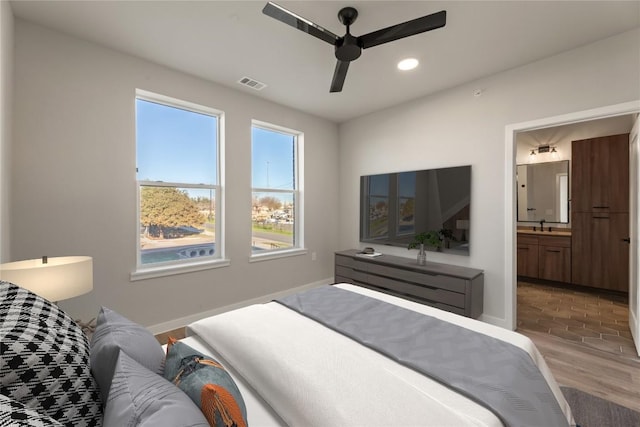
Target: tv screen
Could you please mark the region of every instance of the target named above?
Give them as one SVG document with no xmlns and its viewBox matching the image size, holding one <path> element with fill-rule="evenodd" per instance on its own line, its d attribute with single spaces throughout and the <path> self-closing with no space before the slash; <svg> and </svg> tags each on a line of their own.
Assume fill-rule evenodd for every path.
<svg viewBox="0 0 640 427">
<path fill-rule="evenodd" d="M 418 233 L 436 232 L 440 238 L 440 250 L 469 256 L 469 240 L 471 185 L 471 166 L 452 167 L 361 176 L 360 189 L 360 240 L 363 242 L 407 247 Z"/>
</svg>

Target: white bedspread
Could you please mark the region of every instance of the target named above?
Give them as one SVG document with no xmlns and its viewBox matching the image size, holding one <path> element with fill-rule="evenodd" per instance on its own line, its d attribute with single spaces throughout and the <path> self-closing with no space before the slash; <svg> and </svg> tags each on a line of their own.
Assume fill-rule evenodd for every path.
<svg viewBox="0 0 640 427">
<path fill-rule="evenodd" d="M 291 426 L 478 426 L 502 426 L 500 420 L 490 411 L 444 386 L 369 349 L 277 303 L 272 303 L 247 307 L 198 321 L 188 327 L 189 333 L 197 335 L 220 354 L 247 383 Z M 573 421 L 569 408 L 543 359 L 529 339 L 519 334 L 429 307 L 351 285 L 341 284 L 341 288 L 368 295 L 458 324 L 512 343 L 529 352 L 547 379 L 570 423 Z"/>
</svg>

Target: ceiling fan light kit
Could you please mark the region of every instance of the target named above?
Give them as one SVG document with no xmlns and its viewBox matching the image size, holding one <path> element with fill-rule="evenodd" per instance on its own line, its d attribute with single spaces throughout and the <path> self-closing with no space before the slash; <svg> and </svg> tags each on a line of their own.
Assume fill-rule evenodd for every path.
<svg viewBox="0 0 640 427">
<path fill-rule="evenodd" d="M 350 62 L 355 60 L 361 56 L 362 50 L 379 45 L 443 27 L 446 23 L 446 11 L 441 11 L 412 20 L 356 37 L 350 33 L 350 27 L 357 18 L 359 12 L 353 7 L 342 8 L 338 13 L 338 18 L 341 23 L 346 26 L 346 34 L 340 37 L 316 24 L 272 2 L 268 2 L 263 9 L 263 13 L 284 23 L 335 46 L 335 54 L 337 61 L 329 92 L 341 92 L 345 81 Z"/>
</svg>

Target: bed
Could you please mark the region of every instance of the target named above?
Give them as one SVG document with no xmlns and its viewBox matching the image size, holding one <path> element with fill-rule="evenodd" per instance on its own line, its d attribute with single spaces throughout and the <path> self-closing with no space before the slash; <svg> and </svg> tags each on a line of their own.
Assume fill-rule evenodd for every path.
<svg viewBox="0 0 640 427">
<path fill-rule="evenodd" d="M 184 342 L 220 360 L 226 367 L 238 385 L 246 404 L 249 425 L 281 426 L 286 425 L 307 426 L 386 425 L 483 426 L 504 426 L 502 419 L 481 404 L 414 370 L 392 360 L 388 357 L 274 301 L 248 307 L 198 321 L 188 326 Z M 526 351 L 546 381 L 568 425 L 575 425 L 570 409 L 543 358 L 529 339 L 517 333 L 410 301 L 349 284 L 336 284 L 337 288 L 380 300 L 449 322 L 512 344 Z"/>
<path fill-rule="evenodd" d="M 0 425 L 25 426 L 116 426 L 191 427 L 212 425 L 259 426 L 525 426 L 575 426 L 571 411 L 541 355 L 530 340 L 520 334 L 414 302 L 348 284 L 326 285 L 266 303 L 248 306 L 194 322 L 187 327 L 187 337 L 162 348 L 150 331 L 104 306 L 99 312 L 96 330 L 90 342 L 76 323 L 56 305 L 13 284 L 0 282 Z M 477 375 L 471 374 L 496 354 L 500 365 Z M 483 387 L 479 389 L 461 387 L 459 380 Z M 423 322 L 431 322 L 445 329 L 423 328 Z M 515 408 L 515 412 L 503 412 L 502 401 Z M 477 336 L 486 348 L 471 346 Z M 342 326 L 332 321 L 335 313 L 340 313 Z M 508 359 L 511 352 L 517 355 L 515 364 Z M 388 325 L 396 324 L 396 332 L 389 333 Z M 494 394 L 499 397 L 498 405 L 488 397 Z M 425 350 L 434 353 L 426 358 L 420 351 Z M 462 359 L 452 353 L 463 353 Z M 357 314 L 366 311 L 369 317 Z M 470 350 L 461 352 L 461 345 Z"/>
</svg>

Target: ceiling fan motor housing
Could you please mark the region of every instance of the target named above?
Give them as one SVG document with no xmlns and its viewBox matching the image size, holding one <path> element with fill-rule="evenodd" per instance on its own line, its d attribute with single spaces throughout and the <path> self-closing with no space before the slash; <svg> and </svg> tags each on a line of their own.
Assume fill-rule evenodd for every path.
<svg viewBox="0 0 640 427">
<path fill-rule="evenodd" d="M 342 37 L 336 42 L 335 53 L 336 58 L 341 61 L 353 61 L 361 56 L 362 48 L 358 44 L 357 38 L 349 33 Z"/>
</svg>

